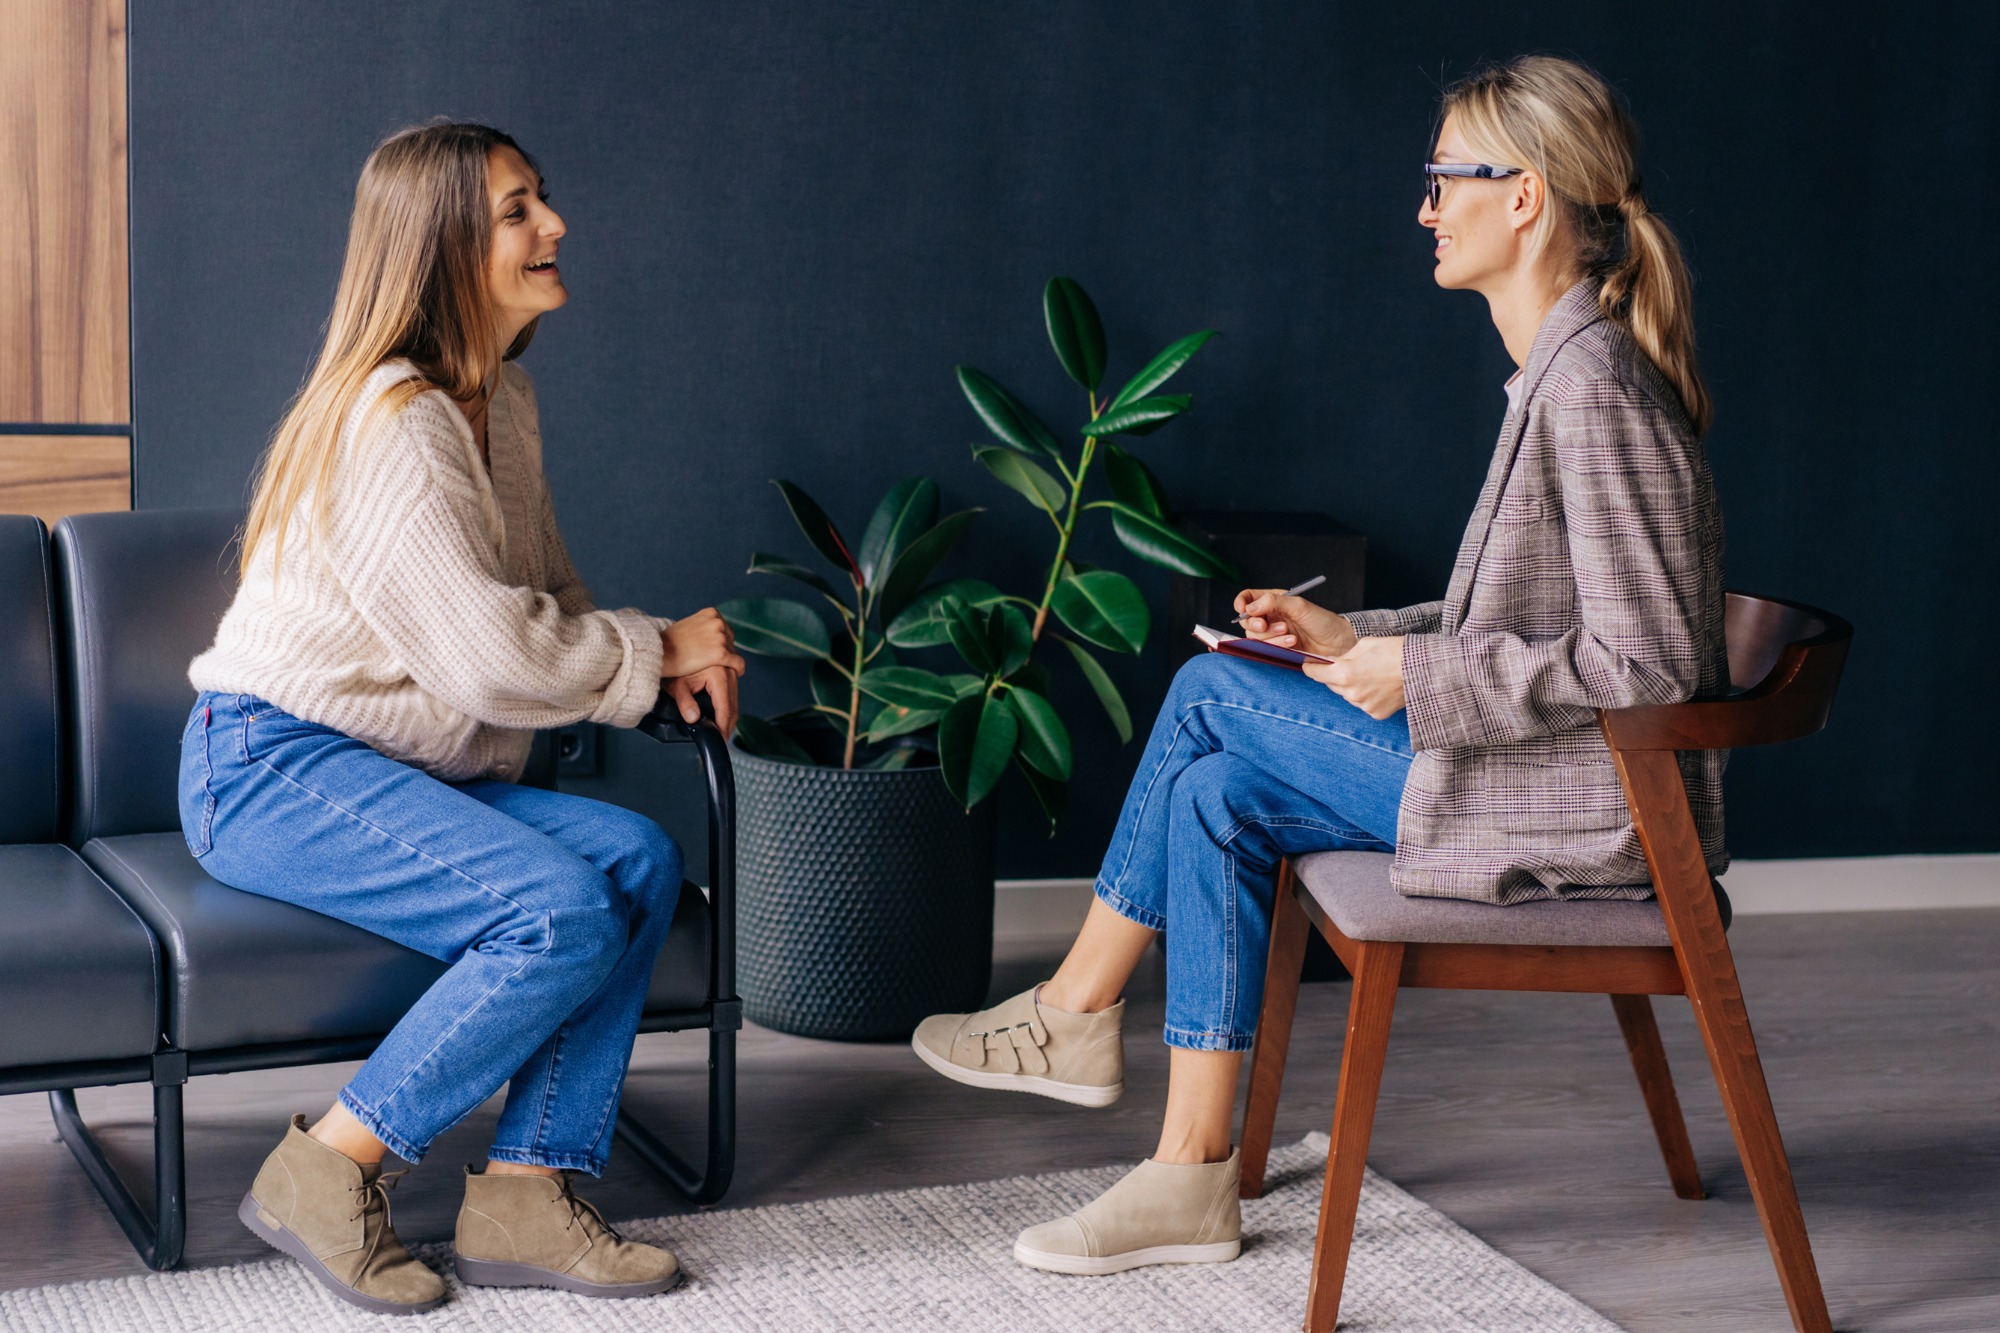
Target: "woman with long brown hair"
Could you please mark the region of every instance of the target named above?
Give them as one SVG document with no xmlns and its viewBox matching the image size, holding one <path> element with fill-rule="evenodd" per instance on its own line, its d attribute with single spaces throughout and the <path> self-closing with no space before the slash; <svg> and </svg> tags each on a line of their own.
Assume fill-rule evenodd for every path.
<svg viewBox="0 0 2000 1333">
<path fill-rule="evenodd" d="M 1535 56 L 1482 70 L 1447 92 L 1417 221 L 1434 234 L 1437 284 L 1481 293 L 1517 370 L 1493 459 L 1444 599 L 1409 608 L 1337 614 L 1279 590 L 1245 590 L 1235 599 L 1248 634 L 1333 659 L 1300 675 L 1213 654 L 1180 670 L 1138 767 L 1083 930 L 1053 979 L 991 1010 L 929 1018 L 914 1037 L 918 1056 L 960 1083 L 1106 1106 L 1123 1092 L 1122 989 L 1146 947 L 1167 930 L 1166 1038 L 1172 1057 L 1165 1121 L 1155 1156 L 1079 1213 L 1026 1230 L 1014 1247 L 1021 1263 L 1068 1273 L 1108 1273 L 1146 1263 L 1228 1261 L 1241 1240 L 1231 1119 L 1240 1065 L 1260 1010 L 1276 871 L 1285 856 L 1345 848 L 1395 851 L 1392 879 L 1400 892 L 1507 904 L 1535 898 L 1651 897 L 1646 867 L 1595 710 L 1686 701 L 1727 685 L 1720 512 L 1700 442 L 1713 412 L 1695 360 L 1688 278 L 1672 234 L 1649 210 L 1635 166 L 1636 130 L 1616 95 L 1587 68 Z M 1681 766 L 1711 872 L 1722 871 L 1721 753 L 1688 753 Z"/>
<path fill-rule="evenodd" d="M 744 664 L 712 608 L 677 621 L 595 608 L 566 555 L 545 481 L 533 384 L 515 362 L 544 315 L 568 300 L 556 260 L 564 232 L 534 163 L 509 136 L 481 125 L 440 122 L 392 135 L 367 159 L 357 188 L 346 259 L 320 357 L 264 454 L 242 543 L 240 588 L 211 646 L 189 668 L 198 696 L 183 740 L 180 805 L 188 846 L 217 880 L 353 923 L 450 964 L 313 1125 L 297 1115 L 240 1204 L 239 1218 L 346 1301 L 377 1313 L 420 1313 L 443 1301 L 443 1281 L 409 1254 L 390 1227 L 384 1155 L 420 1162 L 435 1139 L 505 1084 L 510 1089 L 484 1169 L 468 1168 L 456 1239 L 458 1276 L 470 1284 L 556 1287 L 594 1297 L 664 1291 L 680 1278 L 671 1252 L 623 1240 L 570 1187 L 570 1172 L 602 1173 L 643 998 L 682 883 L 680 848 L 650 819 L 599 802 L 518 786 L 534 730 L 581 721 L 630 726 L 667 697 L 693 722 L 704 692 L 727 733 Z"/>
</svg>

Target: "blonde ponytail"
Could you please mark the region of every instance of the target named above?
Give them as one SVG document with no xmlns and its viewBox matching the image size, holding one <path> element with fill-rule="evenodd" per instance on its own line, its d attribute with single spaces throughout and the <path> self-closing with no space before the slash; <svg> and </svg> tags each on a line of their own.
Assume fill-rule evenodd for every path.
<svg viewBox="0 0 2000 1333">
<path fill-rule="evenodd" d="M 1705 435 L 1713 420 L 1713 404 L 1697 363 L 1689 274 L 1675 235 L 1648 207 L 1636 169 L 1637 128 L 1620 100 L 1595 73 L 1573 61 L 1532 55 L 1480 70 L 1449 89 L 1442 105 L 1471 149 L 1489 163 L 1527 167 L 1543 177 L 1553 206 L 1544 211 L 1533 242 L 1541 248 L 1563 233 L 1581 276 L 1599 280 L 1599 301 L 1606 314 L 1624 325 L 1674 390 L 1697 435 Z"/>
</svg>

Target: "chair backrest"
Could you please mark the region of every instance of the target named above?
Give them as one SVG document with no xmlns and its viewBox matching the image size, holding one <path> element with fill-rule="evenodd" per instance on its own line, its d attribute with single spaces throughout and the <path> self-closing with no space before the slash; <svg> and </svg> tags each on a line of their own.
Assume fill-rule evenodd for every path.
<svg viewBox="0 0 2000 1333">
<path fill-rule="evenodd" d="M 50 842 L 58 837 L 60 734 L 47 535 L 39 519 L 25 515 L 0 515 L 0 843 Z"/>
<path fill-rule="evenodd" d="M 186 673 L 190 660 L 211 644 L 219 620 L 233 598 L 236 580 L 230 547 L 242 516 L 227 510 L 159 510 L 69 516 L 56 527 L 54 546 L 62 636 L 62 666 L 74 721 L 71 773 L 72 798 L 65 840 L 75 847 L 94 837 L 177 830 L 177 785 L 180 739 L 195 694 Z"/>
<path fill-rule="evenodd" d="M 1725 621 L 1732 685 L 1742 692 L 1726 699 L 1599 711 L 1600 722 L 1611 748 L 1622 751 L 1724 749 L 1777 743 L 1811 734 L 1825 727 L 1854 630 L 1848 622 L 1824 610 L 1785 600 L 1730 592 Z"/>
</svg>

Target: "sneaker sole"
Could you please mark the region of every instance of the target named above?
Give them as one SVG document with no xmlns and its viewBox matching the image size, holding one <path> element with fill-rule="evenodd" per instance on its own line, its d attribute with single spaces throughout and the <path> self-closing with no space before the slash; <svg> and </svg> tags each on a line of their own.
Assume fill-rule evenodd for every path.
<svg viewBox="0 0 2000 1333">
<path fill-rule="evenodd" d="M 456 1272 L 461 1281 L 469 1285 L 497 1287 L 534 1287 L 553 1288 L 593 1298 L 621 1299 L 654 1295 L 672 1288 L 682 1280 L 683 1273 L 679 1269 L 664 1278 L 637 1283 L 617 1284 L 596 1284 L 542 1267 L 519 1263 L 461 1257 L 455 1259 Z"/>
<path fill-rule="evenodd" d="M 1017 1243 L 1012 1251 L 1016 1260 L 1027 1266 L 1059 1273 L 1094 1276 L 1108 1275 L 1147 1265 L 1228 1262 L 1238 1257 L 1241 1246 L 1240 1239 L 1227 1242 L 1197 1245 L 1174 1245 L 1150 1247 L 1107 1256 L 1087 1256 L 1038 1251 Z"/>
<path fill-rule="evenodd" d="M 268 1244 L 298 1261 L 326 1288 L 339 1299 L 371 1313 L 390 1315 L 414 1315 L 432 1311 L 444 1303 L 445 1295 L 420 1303 L 404 1303 L 368 1296 L 347 1285 L 329 1271 L 293 1232 L 274 1222 L 267 1223 L 258 1215 L 264 1211 L 251 1194 L 246 1193 L 238 1209 L 239 1220 L 253 1233 Z"/>
<path fill-rule="evenodd" d="M 939 1056 L 913 1037 L 911 1048 L 928 1067 L 954 1081 L 977 1088 L 1031 1093 L 1082 1106 L 1100 1108 L 1112 1104 L 1122 1096 L 1124 1085 L 1122 1081 L 1114 1085 L 1098 1086 L 1071 1084 L 1037 1076 L 1006 1073 L 991 1073 L 965 1068 Z"/>
</svg>

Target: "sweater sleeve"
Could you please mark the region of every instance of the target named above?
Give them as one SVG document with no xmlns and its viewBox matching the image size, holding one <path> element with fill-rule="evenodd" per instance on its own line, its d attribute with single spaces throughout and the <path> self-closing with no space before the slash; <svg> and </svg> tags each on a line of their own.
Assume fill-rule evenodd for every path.
<svg viewBox="0 0 2000 1333">
<path fill-rule="evenodd" d="M 585 720 L 629 727 L 645 714 L 658 695 L 661 647 L 655 621 L 636 610 L 594 611 L 564 552 L 551 568 L 553 592 L 509 585 L 503 577 L 491 522 L 473 471 L 472 451 L 456 418 L 435 392 L 420 395 L 365 442 L 344 441 L 325 553 L 356 611 L 421 688 L 449 706 L 490 725 L 520 730 Z M 553 515 L 544 489 L 543 527 L 553 533 Z"/>
<path fill-rule="evenodd" d="M 1698 687 L 1702 663 L 1699 608 L 1702 604 L 1699 481 L 1679 434 L 1657 404 L 1629 386 L 1618 386 L 1618 401 L 1558 404 L 1553 433 L 1564 532 L 1570 555 L 1580 624 L 1558 637 L 1534 641 L 1510 632 L 1423 633 L 1404 639 L 1402 661 L 1413 746 L 1418 749 L 1513 742 L 1594 723 L 1596 709 L 1686 701 Z"/>
</svg>

